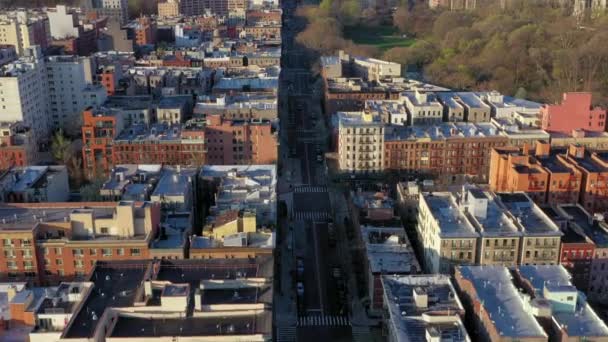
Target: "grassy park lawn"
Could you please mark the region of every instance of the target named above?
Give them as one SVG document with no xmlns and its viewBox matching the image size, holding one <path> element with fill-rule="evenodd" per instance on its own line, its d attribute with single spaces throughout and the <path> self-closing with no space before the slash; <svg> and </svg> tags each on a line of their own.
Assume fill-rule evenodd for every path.
<svg viewBox="0 0 608 342">
<path fill-rule="evenodd" d="M 412 45 L 416 39 L 410 38 L 403 38 L 394 26 L 372 26 L 358 25 L 356 26 L 344 26 L 344 38 L 352 40 L 354 43 L 359 44 L 372 45 L 383 51 L 396 47 L 406 47 Z"/>
</svg>

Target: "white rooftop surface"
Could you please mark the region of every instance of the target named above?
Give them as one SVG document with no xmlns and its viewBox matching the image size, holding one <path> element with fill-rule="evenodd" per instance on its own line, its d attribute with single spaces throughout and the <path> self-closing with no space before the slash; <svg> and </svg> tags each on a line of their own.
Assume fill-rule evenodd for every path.
<svg viewBox="0 0 608 342">
<path fill-rule="evenodd" d="M 370 120 L 366 121 L 364 118 L 364 112 L 337 112 L 335 116 L 340 126 L 357 126 L 366 125 L 370 126 L 379 127 L 384 125 L 379 114 L 369 114 Z"/>
<path fill-rule="evenodd" d="M 159 181 L 152 195 L 153 196 L 175 196 L 184 195 L 192 186 L 191 182 L 194 177 L 196 177 L 197 172 L 197 168 L 188 168 L 180 167 L 180 169 L 174 168 L 164 167 Z"/>
<path fill-rule="evenodd" d="M 391 126 L 385 130 L 385 140 L 414 140 L 424 138 L 429 138 L 432 140 L 439 140 L 453 138 L 472 138 L 477 137 L 481 138 L 498 136 L 500 133 L 496 126 L 489 123 L 441 123 L 443 124 L 424 126 Z"/>
<path fill-rule="evenodd" d="M 423 196 L 430 209 L 432 214 L 435 219 L 440 230 L 440 236 L 443 238 L 477 238 L 478 234 L 473 227 L 458 208 L 451 194 L 446 192 L 441 192 L 439 193 L 424 193 Z"/>
<path fill-rule="evenodd" d="M 394 228 L 363 226 L 361 230 L 365 244 L 368 262 L 372 273 L 415 273 L 421 269 L 416 258 L 411 245 L 402 227 L 394 227 Z"/>
<path fill-rule="evenodd" d="M 485 218 L 474 215 L 470 211 L 474 226 L 475 226 L 482 237 L 505 236 L 520 236 L 522 235 L 518 228 L 511 219 L 508 218 L 504 210 L 496 202 L 495 198 L 488 192 L 482 191 L 479 189 L 470 189 L 470 190 L 474 197 L 479 198 L 487 199 L 487 209 L 485 213 L 486 214 Z"/>
<path fill-rule="evenodd" d="M 468 280 L 473 284 L 479 300 L 483 304 L 483 308 L 489 315 L 495 326 L 498 333 L 504 337 L 516 338 L 533 337 L 546 338 L 547 335 L 531 313 L 527 311 L 522 298 L 512 282 L 512 278 L 507 268 L 500 266 L 459 266 L 458 268 L 464 278 Z"/>
<path fill-rule="evenodd" d="M 256 181 L 258 184 L 269 186 L 276 183 L 276 165 L 204 165 L 200 172 L 201 177 L 223 178 L 227 177 L 230 173 L 235 172 L 240 176 L 245 176 Z"/>
<path fill-rule="evenodd" d="M 426 99 L 425 101 L 421 101 L 420 99 L 414 91 L 407 91 L 401 93 L 401 97 L 406 98 L 414 106 L 422 106 L 426 107 L 431 106 L 435 106 L 439 108 L 443 108 L 437 97 L 434 93 L 429 93 L 424 96 Z"/>
<path fill-rule="evenodd" d="M 500 193 L 498 196 L 500 201 L 517 221 L 527 235 L 554 236 L 559 236 L 563 235 L 556 224 L 535 204 L 523 193 Z"/>
<path fill-rule="evenodd" d="M 567 330 L 568 336 L 593 337 L 604 336 L 608 336 L 608 328 L 604 322 L 600 319 L 586 301 L 582 295 L 579 295 L 576 308 L 576 312 L 553 312 L 552 315 L 557 322 Z M 545 285 L 572 286 L 570 281 L 571 277 L 562 265 L 540 265 L 536 266 L 530 265 L 527 266 L 523 265 L 519 267 L 519 273 L 533 285 L 536 297 L 543 298 L 543 288 Z"/>
<path fill-rule="evenodd" d="M 410 275 L 406 276 L 384 275 L 382 280 L 390 318 L 399 342 L 410 342 L 426 341 L 425 334 L 428 328 L 435 328 L 444 338 L 451 337 L 453 342 L 471 341 L 458 315 L 464 313 L 464 309 L 448 276 L 444 275 Z M 429 298 L 427 308 L 421 308 L 416 306 L 413 294 L 414 289 L 424 290 Z M 435 323 L 425 322 L 420 316 L 426 313 L 436 313 L 435 319 L 440 322 Z M 445 316 L 445 319 L 441 319 L 437 316 Z"/>
</svg>

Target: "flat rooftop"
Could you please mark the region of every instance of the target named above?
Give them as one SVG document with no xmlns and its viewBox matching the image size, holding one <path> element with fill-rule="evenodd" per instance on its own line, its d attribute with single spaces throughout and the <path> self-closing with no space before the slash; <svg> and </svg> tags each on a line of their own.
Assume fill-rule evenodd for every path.
<svg viewBox="0 0 608 342">
<path fill-rule="evenodd" d="M 171 337 L 177 336 L 181 337 L 202 336 L 223 336 L 272 335 L 272 311 L 264 311 L 257 314 L 245 314 L 247 315 L 236 314 L 228 316 L 214 317 L 195 317 L 173 318 L 130 317 L 120 316 L 109 336 L 113 338 L 136 338 Z"/>
<path fill-rule="evenodd" d="M 89 281 L 93 282 L 94 287 L 78 312 L 72 318 L 69 324 L 65 329 L 61 338 L 91 338 L 98 323 L 106 308 L 111 307 L 128 307 L 132 306 L 136 299 L 137 288 L 144 280 L 144 276 L 150 265 L 149 261 L 142 260 L 138 261 L 113 261 L 109 263 L 103 263 L 97 262 Z"/>
<path fill-rule="evenodd" d="M 557 236 L 562 235 L 557 225 L 533 202 L 523 193 L 499 193 L 497 195 L 504 206 L 523 228 L 525 234 L 534 235 L 538 235 Z"/>
<path fill-rule="evenodd" d="M 197 174 L 198 168 L 193 168 L 179 167 L 179 169 L 175 167 L 169 167 L 165 166 L 161 173 L 160 179 L 152 195 L 153 196 L 177 196 L 181 195 L 186 196 L 186 192 L 191 190 L 193 181 Z"/>
<path fill-rule="evenodd" d="M 495 199 L 489 192 L 485 192 L 479 189 L 475 188 L 469 190 L 476 199 L 487 200 L 487 207 L 485 213 L 485 217 L 474 215 L 470 210 L 467 216 L 472 218 L 475 226 L 482 237 L 505 236 L 520 236 L 522 235 L 517 226 L 507 216 L 504 209 L 497 204 Z"/>
<path fill-rule="evenodd" d="M 337 112 L 336 115 L 337 120 L 340 126 L 358 126 L 365 125 L 377 127 L 383 127 L 382 118 L 378 113 L 351 112 Z"/>
<path fill-rule="evenodd" d="M 444 192 L 438 193 L 424 193 L 423 196 L 440 230 L 440 238 L 477 238 L 478 234 L 470 223 L 459 209 L 450 193 Z"/>
<path fill-rule="evenodd" d="M 590 216 L 580 207 L 576 205 L 563 205 L 558 207 L 570 217 L 570 222 L 581 228 L 584 234 L 592 240 L 598 247 L 603 248 L 608 246 L 608 231 L 604 229 L 601 225 L 595 226 L 590 222 Z"/>
<path fill-rule="evenodd" d="M 496 126 L 490 123 L 442 123 L 437 125 L 405 126 L 393 126 L 385 128 L 385 141 L 393 141 L 414 140 L 426 138 L 433 140 L 445 140 L 455 138 L 480 138 L 501 137 L 500 133 Z"/>
<path fill-rule="evenodd" d="M 160 269 L 155 280 L 164 281 L 169 281 L 173 283 L 184 283 L 197 284 L 203 280 L 225 280 L 241 278 L 272 278 L 273 272 L 273 258 L 269 256 L 267 257 L 260 257 L 253 259 L 205 259 L 203 263 L 200 259 L 174 260 L 162 260 Z"/>
<path fill-rule="evenodd" d="M 468 335 L 462 323 L 459 319 L 455 322 L 447 323 L 430 323 L 421 318 L 422 314 L 446 316 L 464 315 L 464 309 L 448 276 L 444 275 L 410 275 L 406 276 L 384 275 L 382 280 L 391 322 L 397 335 L 397 341 L 426 341 L 425 333 L 429 330 L 439 332 L 441 336 L 452 337 L 453 342 L 470 341 Z M 414 292 L 428 295 L 428 307 L 417 306 L 414 297 Z"/>
<path fill-rule="evenodd" d="M 534 337 L 543 338 L 547 338 L 546 334 L 535 318 L 527 309 L 517 289 L 513 284 L 511 275 L 505 266 L 460 266 L 456 268 L 465 279 L 471 282 L 477 295 L 477 300 L 483 303 L 483 308 L 489 315 L 499 335 L 505 337 L 516 338 L 530 338 Z"/>
<path fill-rule="evenodd" d="M 260 287 L 248 287 L 234 288 L 212 289 L 205 289 L 201 290 L 201 299 L 202 305 L 236 304 L 256 304 L 261 303 L 268 304 L 272 303 L 273 290 L 272 286 L 267 285 Z"/>
<path fill-rule="evenodd" d="M 578 295 L 575 312 L 559 312 L 553 311 L 552 314 L 557 323 L 566 329 L 568 336 L 573 337 L 608 337 L 608 328 L 604 322 L 600 319 L 586 301 L 584 295 Z M 549 285 L 556 286 L 572 286 L 571 277 L 562 265 L 540 265 L 536 266 L 530 265 L 523 265 L 519 267 L 519 274 L 525 279 L 531 283 L 534 288 L 534 296 L 538 298 L 544 298 L 544 287 Z"/>
<path fill-rule="evenodd" d="M 372 273 L 386 273 L 399 274 L 416 273 L 421 269 L 411 245 L 406 235 L 403 227 L 387 228 L 383 228 L 367 226 L 362 226 L 361 231 L 365 244 L 368 262 Z"/>
</svg>

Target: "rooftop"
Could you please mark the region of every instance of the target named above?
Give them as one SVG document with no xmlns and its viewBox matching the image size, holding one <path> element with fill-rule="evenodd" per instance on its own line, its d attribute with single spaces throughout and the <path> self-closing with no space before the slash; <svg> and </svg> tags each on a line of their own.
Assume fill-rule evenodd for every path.
<svg viewBox="0 0 608 342">
<path fill-rule="evenodd" d="M 479 233 L 483 237 L 506 236 L 522 236 L 518 228 L 509 217 L 505 214 L 505 210 L 499 206 L 494 196 L 490 193 L 477 188 L 471 188 L 467 190 L 463 190 L 463 195 L 460 199 L 464 206 L 468 208 L 466 216 L 470 218 Z M 468 197 L 474 197 L 475 201 Z M 481 200 L 484 204 L 478 204 Z"/>
<path fill-rule="evenodd" d="M 459 266 L 456 271 L 461 273 L 463 278 L 471 282 L 475 291 L 476 300 L 482 303 L 483 308 L 489 315 L 497 331 L 500 336 L 512 338 L 516 339 L 525 337 L 530 338 L 536 337 L 546 339 L 547 335 L 531 313 L 526 309 L 525 304 L 518 291 L 513 284 L 511 275 L 505 266 Z"/>
<path fill-rule="evenodd" d="M 66 166 L 27 166 L 25 167 L 16 167 L 9 170 L 2 175 L 0 175 L 0 182 L 7 177 L 12 177 L 12 185 L 9 191 L 18 192 L 23 192 L 31 188 L 39 188 L 43 186 L 47 177 L 55 173 L 66 172 Z"/>
<path fill-rule="evenodd" d="M 594 224 L 591 217 L 583 208 L 578 205 L 561 205 L 558 209 L 564 212 L 569 220 L 570 224 L 573 224 L 581 229 L 581 232 L 591 239 L 595 243 L 598 248 L 604 248 L 608 247 L 608 231 L 600 224 Z"/>
<path fill-rule="evenodd" d="M 477 238 L 478 234 L 473 227 L 465 217 L 459 208 L 452 195 L 446 192 L 439 192 L 437 193 L 424 193 L 422 196 L 426 202 L 435 220 L 440 231 L 439 235 L 443 238 Z"/>
<path fill-rule="evenodd" d="M 453 342 L 471 341 L 460 319 L 452 320 L 455 315 L 464 315 L 464 309 L 448 276 L 444 275 L 410 275 L 406 276 L 388 275 L 383 275 L 382 279 L 385 295 L 384 294 L 392 325 L 397 328 L 393 331 L 397 334 L 397 341 L 426 341 L 425 333 L 430 329 L 439 332 L 442 337 L 451 337 Z M 416 303 L 416 295 L 428 296 L 426 305 Z M 432 323 L 422 318 L 424 314 L 434 316 L 436 322 Z M 440 319 L 443 315 L 448 319 Z"/>
<path fill-rule="evenodd" d="M 405 232 L 404 228 L 400 227 L 393 228 L 362 226 L 361 231 L 365 244 L 368 262 L 372 273 L 404 274 L 415 273 L 421 269 Z"/>
<path fill-rule="evenodd" d="M 425 138 L 429 138 L 432 140 L 444 140 L 452 138 L 477 138 L 498 137 L 501 135 L 495 125 L 488 123 L 442 123 L 442 124 L 426 126 L 394 126 L 388 127 L 385 131 L 385 141 L 391 141 L 414 140 Z"/>
<path fill-rule="evenodd" d="M 336 115 L 339 126 L 359 126 L 364 125 L 372 127 L 383 127 L 382 118 L 378 113 L 354 112 L 337 112 Z"/>
<path fill-rule="evenodd" d="M 552 315 L 559 325 L 566 329 L 568 336 L 573 337 L 591 337 L 608 336 L 608 328 L 604 322 L 600 319 L 586 301 L 585 296 L 579 295 L 574 312 L 569 312 L 561 310 L 553 310 Z M 519 267 L 519 274 L 531 284 L 534 288 L 533 296 L 537 298 L 545 298 L 544 293 L 544 288 L 548 286 L 572 286 L 571 277 L 563 266 L 559 265 L 523 265 Z"/>
<path fill-rule="evenodd" d="M 534 235 L 558 236 L 562 234 L 557 226 L 525 193 L 498 193 L 497 196 L 508 212 L 516 219 L 518 223 L 524 230 L 525 234 Z"/>
<path fill-rule="evenodd" d="M 259 335 L 272 335 L 272 314 L 269 310 L 264 312 L 251 314 L 240 313 L 227 316 L 207 317 L 157 318 L 141 316 L 130 317 L 124 316 L 120 316 L 109 336 L 113 338 L 136 338 L 169 337 L 212 336 L 232 335 L 236 336 Z"/>
<path fill-rule="evenodd" d="M 113 261 L 110 263 L 97 263 L 90 277 L 89 281 L 93 282 L 94 286 L 93 290 L 83 304 L 79 311 L 72 318 L 63 332 L 62 338 L 88 338 L 92 337 L 100 317 L 102 316 L 106 308 L 111 307 L 132 307 L 136 299 L 137 290 L 143 281 L 147 270 L 150 266 L 148 262 L 142 261 L 134 261 L 124 262 Z"/>
</svg>

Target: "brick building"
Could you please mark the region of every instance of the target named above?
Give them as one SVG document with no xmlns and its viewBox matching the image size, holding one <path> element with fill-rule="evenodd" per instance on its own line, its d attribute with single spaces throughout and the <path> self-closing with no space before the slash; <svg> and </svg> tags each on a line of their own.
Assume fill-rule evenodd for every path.
<svg viewBox="0 0 608 342">
<path fill-rule="evenodd" d="M 0 207 L 0 234 L 2 241 L 0 245 L 0 276 L 4 281 L 25 280 L 40 284 L 48 284 L 84 276 L 90 272 L 97 260 L 123 260 L 148 258 L 149 243 L 156 233 L 160 224 L 160 204 L 145 202 L 116 202 L 70 203 L 13 204 Z"/>
<path fill-rule="evenodd" d="M 114 165 L 129 163 L 182 165 L 199 166 L 206 163 L 222 165 L 273 164 L 277 162 L 278 148 L 277 137 L 269 121 L 224 120 L 218 115 L 208 115 L 206 121 L 192 120 L 184 124 L 135 124 L 126 126 L 122 115 L 109 115 L 99 114 L 94 116 L 91 111 L 85 111 L 83 131 L 83 165 L 87 176 L 92 177 L 100 173 L 107 173 Z"/>
<path fill-rule="evenodd" d="M 135 40 L 135 44 L 140 46 L 151 45 L 156 44 L 156 34 L 157 26 L 155 22 L 152 18 L 148 17 L 139 17 L 134 27 Z"/>
<path fill-rule="evenodd" d="M 492 148 L 504 146 L 508 144 L 508 138 L 497 133 L 495 128 L 490 124 L 451 123 L 427 127 L 390 127 L 385 129 L 384 148 L 384 170 L 406 171 L 437 177 L 438 182 L 449 184 L 471 180 L 485 182 L 490 168 L 489 158 Z"/>
<path fill-rule="evenodd" d="M 538 203 L 545 204 L 576 203 L 578 202 L 583 173 L 569 161 L 568 155 L 564 149 L 555 149 L 551 150 L 551 146 L 545 141 L 538 141 L 533 151 L 527 144 L 520 148 L 508 147 L 494 148 L 491 153 L 489 180 L 490 188 L 495 191 L 505 192 L 518 191 L 524 191 Z"/>
<path fill-rule="evenodd" d="M 606 125 L 606 110 L 602 108 L 596 108 L 592 107 L 592 93 L 564 93 L 561 104 L 547 105 L 542 106 L 540 112 L 542 129 L 551 132 L 565 133 L 568 134 L 575 130 L 580 129 L 593 132 L 601 132 L 605 131 Z"/>
</svg>

